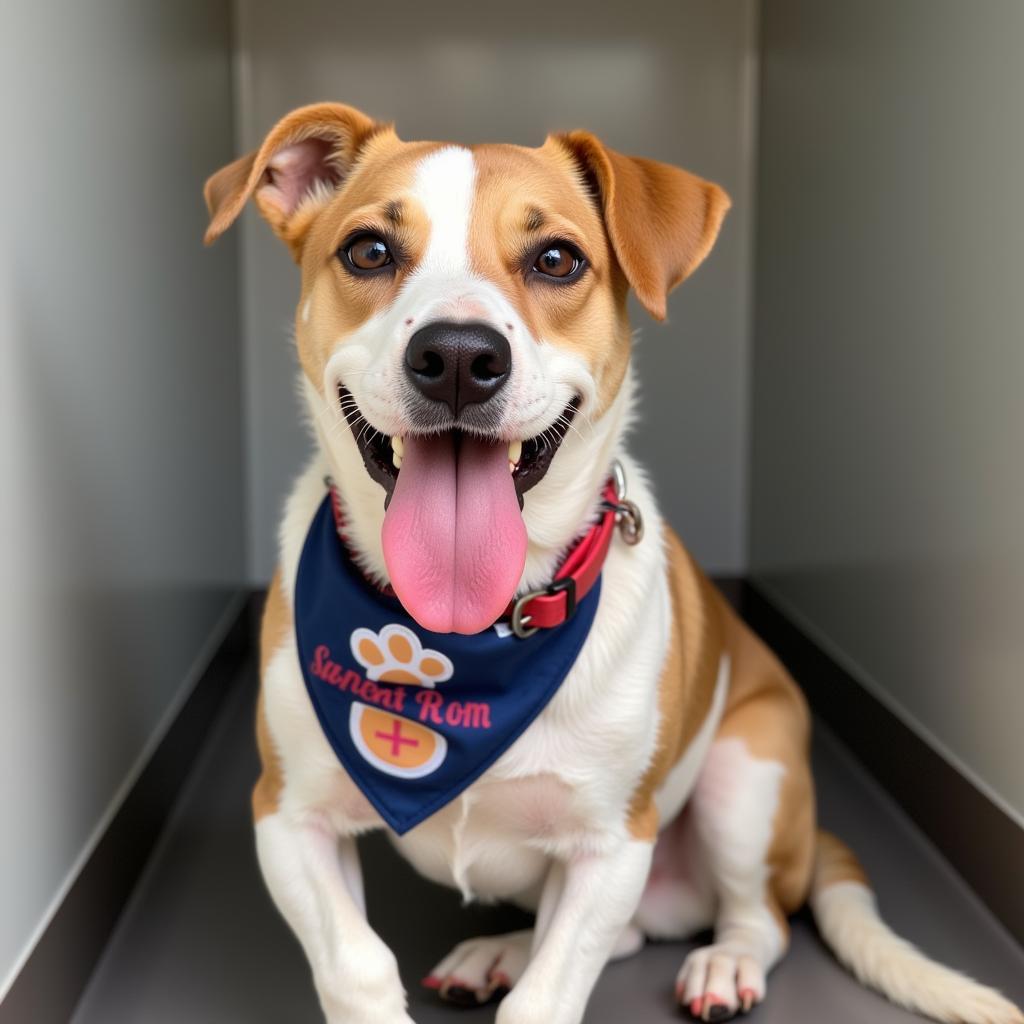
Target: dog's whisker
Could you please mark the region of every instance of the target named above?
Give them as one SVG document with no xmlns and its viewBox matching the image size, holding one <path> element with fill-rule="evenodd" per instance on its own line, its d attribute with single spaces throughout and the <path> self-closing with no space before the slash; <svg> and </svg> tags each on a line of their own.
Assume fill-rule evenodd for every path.
<svg viewBox="0 0 1024 1024">
<path fill-rule="evenodd" d="M 577 436 L 583 439 L 583 435 L 568 416 L 563 413 L 555 421 L 556 425 L 563 426 L 568 430 L 572 430 Z"/>
</svg>

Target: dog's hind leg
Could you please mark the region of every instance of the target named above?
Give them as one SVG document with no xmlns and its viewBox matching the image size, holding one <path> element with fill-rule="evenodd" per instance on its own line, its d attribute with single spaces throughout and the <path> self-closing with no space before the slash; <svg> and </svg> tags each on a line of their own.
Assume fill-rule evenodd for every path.
<svg viewBox="0 0 1024 1024">
<path fill-rule="evenodd" d="M 714 890 L 714 934 L 712 944 L 694 950 L 686 958 L 676 980 L 677 997 L 693 1016 L 705 1021 L 723 1021 L 763 1000 L 767 975 L 789 944 L 786 912 L 775 891 L 770 853 L 781 791 L 789 782 L 784 765 L 754 758 L 739 738 L 719 739 L 712 747 L 690 807 Z"/>
<path fill-rule="evenodd" d="M 703 764 L 688 809 L 713 898 L 714 932 L 712 943 L 689 954 L 677 976 L 677 996 L 692 1015 L 706 1021 L 722 1021 L 764 999 L 767 974 L 789 945 L 788 916 L 807 901 L 816 841 L 815 802 L 809 762 L 810 716 L 802 695 L 779 662 L 723 603 L 726 646 L 731 658 L 731 683 L 725 711 Z"/>
<path fill-rule="evenodd" d="M 658 940 L 680 940 L 688 938 L 714 925 L 716 898 L 710 872 L 703 857 L 691 807 L 687 806 L 659 834 L 654 851 L 651 871 L 634 920 L 645 937 Z"/>
<path fill-rule="evenodd" d="M 781 689 L 772 698 L 742 703 L 726 714 L 698 781 L 690 809 L 712 887 L 715 904 L 713 943 L 688 955 L 677 977 L 677 997 L 692 1015 L 706 1021 L 722 1021 L 764 999 L 767 975 L 789 945 L 787 916 L 803 903 L 808 889 L 813 859 L 815 835 L 813 786 L 806 757 L 806 734 L 800 701 Z"/>
</svg>

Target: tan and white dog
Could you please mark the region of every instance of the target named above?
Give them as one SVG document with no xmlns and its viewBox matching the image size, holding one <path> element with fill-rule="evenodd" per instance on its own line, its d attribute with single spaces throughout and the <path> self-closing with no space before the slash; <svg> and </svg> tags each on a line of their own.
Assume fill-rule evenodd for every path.
<svg viewBox="0 0 1024 1024">
<path fill-rule="evenodd" d="M 630 286 L 653 317 L 665 318 L 667 296 L 710 252 L 729 201 L 718 187 L 675 167 L 618 154 L 584 131 L 549 137 L 540 148 L 401 141 L 392 128 L 344 105 L 322 104 L 295 110 L 276 125 L 259 149 L 214 174 L 206 188 L 212 242 L 232 224 L 250 196 L 302 268 L 295 328 L 299 360 L 320 451 L 290 494 L 280 531 L 280 561 L 264 614 L 258 736 L 263 768 L 253 799 L 259 860 L 271 895 L 306 951 L 325 1016 L 331 1024 L 399 1024 L 410 1021 L 395 958 L 367 923 L 355 837 L 384 823 L 343 769 L 320 729 L 300 672 L 291 610 L 299 551 L 330 474 L 339 482 L 350 546 L 367 576 L 392 584 L 412 616 L 429 630 L 471 633 L 490 627 L 512 596 L 548 584 L 570 545 L 588 527 L 613 460 L 620 460 L 649 529 L 641 544 L 612 543 L 594 625 L 572 670 L 543 712 L 485 774 L 445 808 L 393 842 L 420 873 L 474 896 L 515 901 L 537 912 L 534 931 L 464 942 L 437 965 L 432 980 L 444 995 L 485 999 L 508 987 L 496 1016 L 500 1024 L 574 1024 L 581 1021 L 591 988 L 608 959 L 637 950 L 646 938 L 681 938 L 713 926 L 713 943 L 688 954 L 675 980 L 678 999 L 697 1018 L 720 1021 L 763 1000 L 767 975 L 787 947 L 787 916 L 809 901 L 826 942 L 857 976 L 898 1003 L 945 1021 L 1021 1024 L 1024 1016 L 997 993 L 927 959 L 885 927 L 857 860 L 838 840 L 818 831 L 808 757 L 809 713 L 794 681 L 709 584 L 658 512 L 644 474 L 622 447 L 633 404 L 627 295 Z"/>
</svg>

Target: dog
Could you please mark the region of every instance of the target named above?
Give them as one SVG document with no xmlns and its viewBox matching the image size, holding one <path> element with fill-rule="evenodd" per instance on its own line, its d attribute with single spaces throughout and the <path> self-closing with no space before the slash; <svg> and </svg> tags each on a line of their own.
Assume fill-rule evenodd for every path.
<svg viewBox="0 0 1024 1024">
<path fill-rule="evenodd" d="M 577 1024 L 605 962 L 637 951 L 646 939 L 681 939 L 710 928 L 714 939 L 686 956 L 675 982 L 676 999 L 695 1019 L 724 1021 L 764 1000 L 767 974 L 787 949 L 787 917 L 809 902 L 826 943 L 857 977 L 897 1003 L 943 1021 L 1022 1024 L 1024 1015 L 996 992 L 929 960 L 886 928 L 858 860 L 837 838 L 817 830 L 806 702 L 783 666 L 730 609 L 659 515 L 648 479 L 623 446 L 635 402 L 627 292 L 661 321 L 670 293 L 711 251 L 730 200 L 719 187 L 684 170 L 617 152 L 586 131 L 549 135 L 539 148 L 401 141 L 393 128 L 347 106 L 327 103 L 297 109 L 274 126 L 259 149 L 216 172 L 206 184 L 209 244 L 228 229 L 250 197 L 302 269 L 295 328 L 301 380 L 319 450 L 290 493 L 280 530 L 280 556 L 263 617 L 257 735 L 263 770 L 252 795 L 258 857 L 268 890 L 304 949 L 329 1024 L 410 1024 L 396 960 L 367 922 L 355 836 L 387 826 L 396 847 L 424 876 L 485 900 L 510 900 L 537 913 L 533 931 L 466 941 L 441 960 L 425 983 L 449 998 L 484 1002 L 499 993 L 498 1024 Z M 481 645 L 470 700 L 454 700 L 461 657 L 472 657 Z M 324 582 L 327 563 L 344 576 L 344 601 Z M 353 623 L 352 601 L 387 624 Z M 307 636 L 321 627 L 339 634 L 333 646 Z M 500 739 L 487 738 L 500 719 L 516 720 Z"/>
</svg>

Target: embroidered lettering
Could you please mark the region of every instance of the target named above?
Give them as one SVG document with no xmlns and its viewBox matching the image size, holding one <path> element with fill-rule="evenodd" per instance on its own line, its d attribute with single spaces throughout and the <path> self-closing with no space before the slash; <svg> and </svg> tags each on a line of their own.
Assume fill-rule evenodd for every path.
<svg viewBox="0 0 1024 1024">
<path fill-rule="evenodd" d="M 381 706 L 391 711 L 402 712 L 405 704 L 406 690 L 403 686 L 379 686 L 366 679 L 353 669 L 347 669 L 331 659 L 328 645 L 320 645 L 316 647 L 310 667 L 311 674 L 325 683 L 343 692 L 349 692 L 370 704 Z"/>
<path fill-rule="evenodd" d="M 419 718 L 421 722 L 430 722 L 437 725 L 479 729 L 491 729 L 490 705 L 484 702 L 463 702 L 455 700 L 446 702 L 441 694 L 436 691 L 423 690 L 416 693 L 416 700 L 420 707 Z"/>
<path fill-rule="evenodd" d="M 361 677 L 358 673 L 351 669 L 346 669 L 338 684 L 338 688 L 344 691 L 349 689 L 357 684 Z"/>
<path fill-rule="evenodd" d="M 318 645 L 315 650 L 313 661 L 310 667 L 311 672 L 316 676 L 320 678 L 325 678 L 326 667 L 330 663 L 330 648 L 325 645 Z"/>
<path fill-rule="evenodd" d="M 416 695 L 416 701 L 421 705 L 420 718 L 421 723 L 429 720 L 436 724 L 441 725 L 444 721 L 439 709 L 443 704 L 443 698 L 439 692 L 428 690 L 421 690 Z"/>
<path fill-rule="evenodd" d="M 465 702 L 461 707 L 461 723 L 462 727 L 491 729 L 490 705 L 483 702 Z"/>
</svg>

